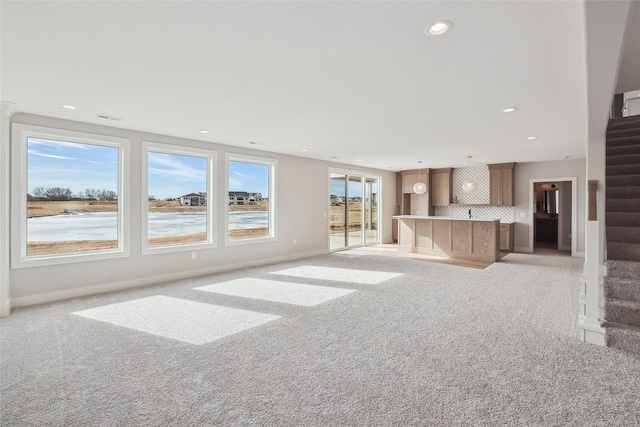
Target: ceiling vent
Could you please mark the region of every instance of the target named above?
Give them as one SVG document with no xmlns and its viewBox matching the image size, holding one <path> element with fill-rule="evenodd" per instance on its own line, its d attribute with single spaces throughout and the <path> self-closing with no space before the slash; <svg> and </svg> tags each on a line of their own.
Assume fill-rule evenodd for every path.
<svg viewBox="0 0 640 427">
<path fill-rule="evenodd" d="M 104 115 L 100 115 L 100 113 L 97 117 L 102 119 L 116 121 L 120 121 L 123 119 L 116 117 Z"/>
</svg>

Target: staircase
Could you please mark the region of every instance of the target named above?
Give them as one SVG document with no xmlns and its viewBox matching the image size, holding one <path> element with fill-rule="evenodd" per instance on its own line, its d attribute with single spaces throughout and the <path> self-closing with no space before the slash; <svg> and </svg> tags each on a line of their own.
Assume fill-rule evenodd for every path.
<svg viewBox="0 0 640 427">
<path fill-rule="evenodd" d="M 604 312 L 605 342 L 607 346 L 640 354 L 640 115 L 631 117 L 611 119 L 607 128 L 606 151 L 606 225 L 607 247 L 607 274 L 604 280 Z"/>
</svg>

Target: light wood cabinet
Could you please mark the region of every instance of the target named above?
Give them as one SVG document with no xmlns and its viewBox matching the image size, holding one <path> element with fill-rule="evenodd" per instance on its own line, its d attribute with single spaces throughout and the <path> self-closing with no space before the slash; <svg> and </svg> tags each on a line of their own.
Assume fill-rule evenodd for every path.
<svg viewBox="0 0 640 427">
<path fill-rule="evenodd" d="M 513 206 L 514 184 L 514 175 L 515 163 L 503 163 L 497 164 L 488 165 L 490 173 L 490 204 L 496 206 Z"/>
<path fill-rule="evenodd" d="M 445 218 L 417 216 L 410 215 L 408 216 L 398 216 L 399 230 L 398 251 L 443 256 L 453 258 L 493 262 L 499 259 L 500 252 L 498 248 L 500 243 L 500 220 L 457 220 Z"/>
<path fill-rule="evenodd" d="M 445 168 L 441 169 L 431 169 L 431 191 L 432 193 L 431 198 L 433 206 L 449 206 L 451 201 L 452 185 L 452 168 Z"/>
<path fill-rule="evenodd" d="M 395 242 L 399 241 L 398 240 L 398 220 L 394 218 L 393 220 L 392 218 L 392 240 Z"/>
<path fill-rule="evenodd" d="M 514 223 L 500 223 L 500 250 L 509 251 L 513 251 L 514 245 Z"/>
<path fill-rule="evenodd" d="M 396 205 L 401 207 L 402 203 L 402 197 L 403 193 L 402 182 L 402 175 L 399 171 L 396 174 Z"/>
<path fill-rule="evenodd" d="M 403 171 L 402 176 L 402 192 L 406 194 L 407 193 L 413 193 L 413 187 L 417 182 L 418 173 L 404 173 Z"/>
</svg>

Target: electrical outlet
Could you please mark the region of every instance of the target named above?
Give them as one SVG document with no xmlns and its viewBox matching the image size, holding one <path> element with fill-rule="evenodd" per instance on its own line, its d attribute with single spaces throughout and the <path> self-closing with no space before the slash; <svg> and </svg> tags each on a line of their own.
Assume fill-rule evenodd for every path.
<svg viewBox="0 0 640 427">
<path fill-rule="evenodd" d="M 328 214 L 327 216 L 327 212 L 324 212 L 323 214 L 323 218 L 327 218 Z"/>
<path fill-rule="evenodd" d="M 520 212 L 520 216 L 521 218 L 525 218 L 526 216 L 526 212 Z"/>
<path fill-rule="evenodd" d="M 196 259 L 197 254 L 196 253 L 194 250 L 192 253 L 191 251 L 191 259 Z"/>
<path fill-rule="evenodd" d="M 297 241 L 295 238 L 293 241 L 293 245 L 297 245 Z"/>
</svg>

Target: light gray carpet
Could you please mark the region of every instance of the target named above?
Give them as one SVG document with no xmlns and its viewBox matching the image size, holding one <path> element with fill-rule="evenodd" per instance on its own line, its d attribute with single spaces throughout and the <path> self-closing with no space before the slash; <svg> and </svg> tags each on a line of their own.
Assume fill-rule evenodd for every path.
<svg viewBox="0 0 640 427">
<path fill-rule="evenodd" d="M 201 426 L 286 426 L 525 425 L 640 426 L 640 356 L 578 342 L 576 329 L 578 289 L 583 260 L 565 256 L 512 254 L 484 270 L 395 258 L 333 254 L 303 260 L 203 277 L 133 290 L 20 309 L 1 321 L 1 424 L 8 426 Z M 281 318 L 203 345 L 193 345 L 70 314 L 77 311 L 159 295 L 275 315 Z M 248 277 L 356 290 L 354 293 L 311 307 L 198 291 L 192 288 Z M 311 265 L 403 274 L 375 285 L 270 274 L 274 271 Z"/>
</svg>

